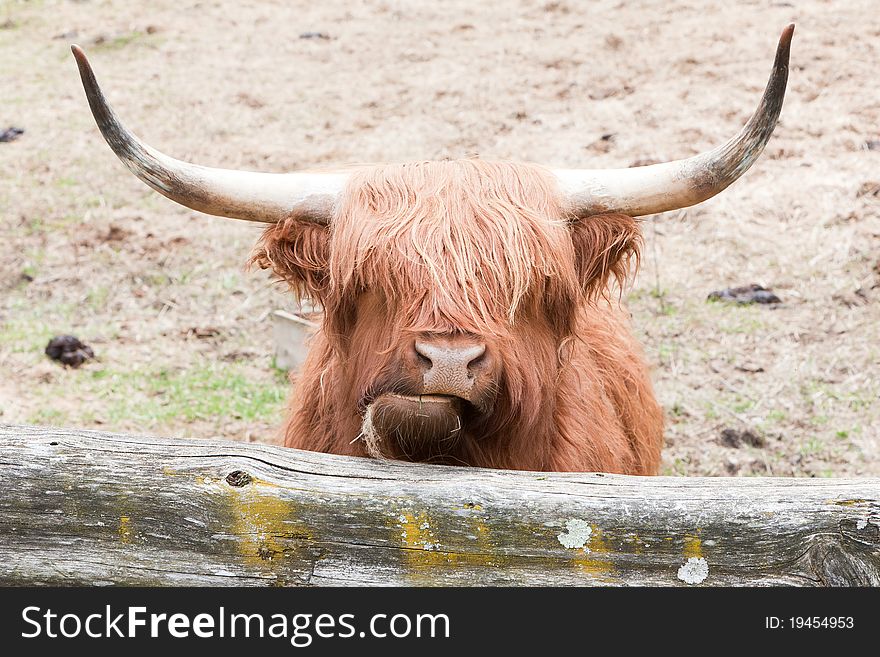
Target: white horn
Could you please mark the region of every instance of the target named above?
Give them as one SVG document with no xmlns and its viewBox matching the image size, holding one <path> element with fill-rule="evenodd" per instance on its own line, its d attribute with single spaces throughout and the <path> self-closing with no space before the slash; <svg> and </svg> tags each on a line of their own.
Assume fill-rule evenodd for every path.
<svg viewBox="0 0 880 657">
<path fill-rule="evenodd" d="M 668 211 L 690 206 L 706 200 L 719 193 L 743 175 L 759 156 L 774 130 L 783 102 L 788 75 L 790 46 L 794 28 L 792 23 L 782 33 L 777 50 L 773 70 L 758 109 L 738 135 L 723 145 L 691 158 L 646 166 L 623 169 L 583 170 L 555 170 L 561 190 L 567 200 L 572 213 L 579 218 L 601 213 L 618 212 L 634 217 Z"/>
<path fill-rule="evenodd" d="M 114 152 L 135 176 L 166 197 L 189 208 L 209 214 L 266 223 L 272 223 L 291 218 L 325 224 L 329 223 L 336 200 L 348 177 L 347 173 L 294 173 L 284 174 L 260 173 L 204 167 L 174 159 L 143 143 L 122 124 L 106 101 L 84 52 L 74 44 L 73 51 L 92 113 L 103 136 Z"/>
</svg>

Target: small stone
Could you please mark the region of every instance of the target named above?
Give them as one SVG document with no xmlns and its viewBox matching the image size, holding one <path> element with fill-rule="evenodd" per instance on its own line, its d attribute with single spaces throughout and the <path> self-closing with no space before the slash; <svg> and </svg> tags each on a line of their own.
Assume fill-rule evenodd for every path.
<svg viewBox="0 0 880 657">
<path fill-rule="evenodd" d="M 0 143 L 15 141 L 18 137 L 24 133 L 24 129 L 12 126 L 4 130 L 0 130 Z"/>
<path fill-rule="evenodd" d="M 774 293 L 768 289 L 756 284 L 750 284 L 750 285 L 714 291 L 708 295 L 707 300 L 712 301 L 725 301 L 744 305 L 747 304 L 776 304 L 781 303 L 781 299 Z"/>
</svg>

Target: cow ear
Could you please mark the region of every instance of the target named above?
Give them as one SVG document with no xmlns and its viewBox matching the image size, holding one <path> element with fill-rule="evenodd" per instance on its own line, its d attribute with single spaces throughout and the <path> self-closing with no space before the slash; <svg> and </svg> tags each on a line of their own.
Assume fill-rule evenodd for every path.
<svg viewBox="0 0 880 657">
<path fill-rule="evenodd" d="M 622 290 L 627 279 L 638 267 L 642 242 L 641 232 L 637 221 L 629 216 L 621 214 L 602 214 L 578 219 L 572 224 L 571 231 L 577 269 L 582 287 L 589 297 L 594 298 L 606 293 L 609 280 L 613 278 Z"/>
<path fill-rule="evenodd" d="M 247 265 L 272 270 L 274 275 L 288 284 L 294 293 L 301 297 L 310 297 L 323 304 L 328 280 L 328 272 L 330 233 L 328 226 L 289 219 L 272 225 L 265 230 L 257 244 Z"/>
</svg>

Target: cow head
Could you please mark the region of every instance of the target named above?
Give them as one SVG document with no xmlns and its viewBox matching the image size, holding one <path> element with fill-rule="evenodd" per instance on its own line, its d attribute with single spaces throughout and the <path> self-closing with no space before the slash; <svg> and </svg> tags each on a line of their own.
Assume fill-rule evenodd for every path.
<svg viewBox="0 0 880 657">
<path fill-rule="evenodd" d="M 326 173 L 267 174 L 207 168 L 175 160 L 138 141 L 119 121 L 105 100 L 82 50 L 73 48 L 92 111 L 107 142 L 133 173 L 160 193 L 186 206 L 206 213 L 268 223 L 252 262 L 271 270 L 299 293 L 317 299 L 326 311 L 323 330 L 350 389 L 347 403 L 363 417 L 362 436 L 372 454 L 421 460 L 452 451 L 466 436 L 495 434 L 514 421 L 521 426 L 547 412 L 543 391 L 552 389 L 568 344 L 576 334 L 577 310 L 607 291 L 609 277 L 621 281 L 638 256 L 639 230 L 632 218 L 693 205 L 722 191 L 754 163 L 773 131 L 784 98 L 792 26 L 787 27 L 780 40 L 771 77 L 757 111 L 738 135 L 720 147 L 687 159 L 634 168 L 599 170 L 549 170 L 533 165 L 489 162 L 477 159 L 374 166 Z"/>
<path fill-rule="evenodd" d="M 637 256 L 638 230 L 633 218 L 618 214 L 598 215 L 586 220 L 572 216 L 562 204 L 553 172 L 535 166 L 472 159 L 368 167 L 352 172 L 328 227 L 287 219 L 266 229 L 253 261 L 287 281 L 293 289 L 320 302 L 325 312 L 323 329 L 351 391 L 347 403 L 364 417 L 362 434 L 370 453 L 424 461 L 448 454 L 470 435 L 492 436 L 516 420 L 520 428 L 549 410 L 540 406 L 553 388 L 566 341 L 573 336 L 578 308 L 606 290 L 608 277 L 623 279 L 628 263 Z"/>
</svg>

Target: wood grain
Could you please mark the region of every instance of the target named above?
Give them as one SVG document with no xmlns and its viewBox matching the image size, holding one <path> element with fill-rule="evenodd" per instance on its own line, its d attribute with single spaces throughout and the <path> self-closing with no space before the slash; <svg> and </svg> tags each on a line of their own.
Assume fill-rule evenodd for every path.
<svg viewBox="0 0 880 657">
<path fill-rule="evenodd" d="M 880 479 L 685 478 L 495 471 L 347 458 L 262 445 L 121 435 L 82 430 L 0 425 L 0 584 L 155 585 L 530 585 L 880 585 Z"/>
</svg>

